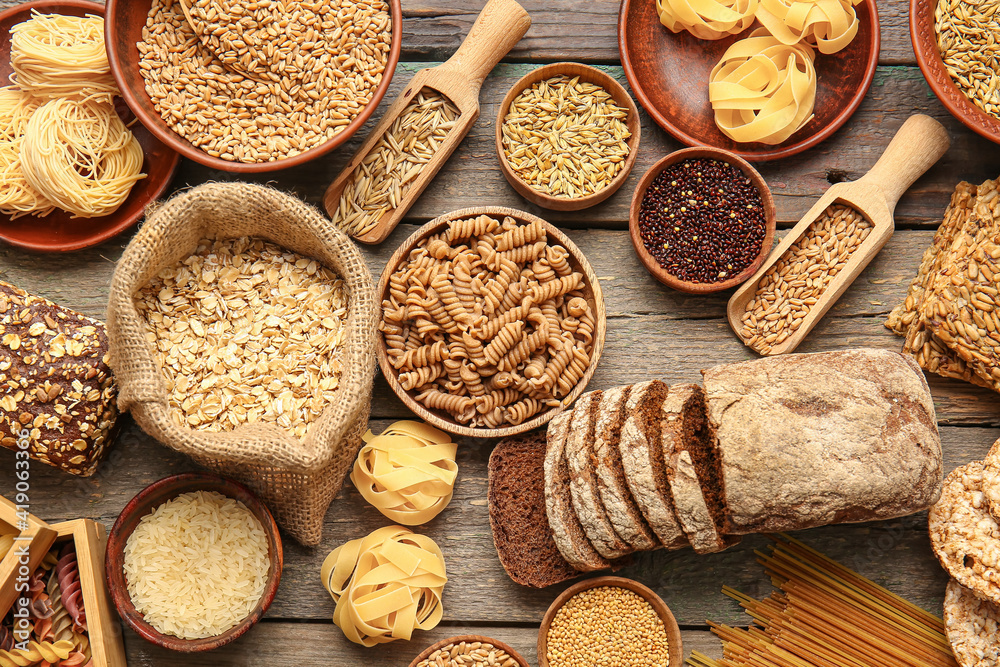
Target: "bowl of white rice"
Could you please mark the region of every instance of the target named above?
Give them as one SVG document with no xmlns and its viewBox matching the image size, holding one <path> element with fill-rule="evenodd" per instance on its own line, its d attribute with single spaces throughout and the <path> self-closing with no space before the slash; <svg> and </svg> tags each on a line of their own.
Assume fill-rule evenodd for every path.
<svg viewBox="0 0 1000 667">
<path fill-rule="evenodd" d="M 125 506 L 109 535 L 105 565 L 109 589 L 120 616 L 143 638 L 164 648 L 185 652 L 205 651 L 228 644 L 243 634 L 261 618 L 274 598 L 280 580 L 283 558 L 282 547 L 276 524 L 266 506 L 244 486 L 217 476 L 199 473 L 188 473 L 165 478 L 145 488 Z"/>
</svg>

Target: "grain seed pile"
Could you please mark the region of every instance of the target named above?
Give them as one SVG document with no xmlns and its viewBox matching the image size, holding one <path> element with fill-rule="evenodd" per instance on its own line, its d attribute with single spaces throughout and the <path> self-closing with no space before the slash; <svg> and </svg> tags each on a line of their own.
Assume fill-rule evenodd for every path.
<svg viewBox="0 0 1000 667">
<path fill-rule="evenodd" d="M 614 586 L 604 586 L 582 591 L 571 598 L 557 611 L 548 630 L 546 652 L 546 659 L 551 667 L 582 667 L 590 665 L 601 665 L 609 667 L 633 667 L 668 664 L 670 647 L 664 624 L 650 603 L 634 591 Z"/>
<path fill-rule="evenodd" d="M 191 4 L 189 22 L 179 0 L 153 0 L 138 48 L 141 72 L 154 107 L 173 130 L 212 157 L 247 163 L 270 162 L 293 156 L 319 145 L 338 134 L 366 107 L 384 75 L 391 43 L 391 17 L 385 0 L 301 1 L 242 3 L 204 0 Z"/>
<path fill-rule="evenodd" d="M 417 93 L 378 142 L 372 148 L 352 174 L 341 195 L 338 208 L 332 216 L 333 223 L 350 235 L 359 236 L 371 230 L 385 214 L 397 208 L 422 170 L 431 160 L 459 118 L 459 111 L 450 100 L 432 89 L 424 89 Z"/>
<path fill-rule="evenodd" d="M 627 126 L 628 111 L 617 104 L 611 94 L 599 85 L 561 75 L 534 84 L 523 91 L 512 101 L 501 130 L 504 156 L 514 173 L 529 186 L 545 194 L 557 197 L 574 198 L 592 195 L 607 187 L 623 168 L 630 150 L 627 141 L 631 136 Z"/>
<path fill-rule="evenodd" d="M 348 298 L 342 279 L 317 262 L 262 240 L 246 238 L 202 241 L 193 254 L 162 272 L 136 296 L 136 306 L 149 327 L 146 340 L 153 346 L 169 393 L 169 403 L 175 423 L 199 430 L 226 431 L 247 423 L 261 422 L 279 425 L 301 438 L 336 394 L 342 370 L 341 349 L 345 336 Z"/>
<path fill-rule="evenodd" d="M 741 319 L 743 326 L 741 334 L 747 345 L 762 355 L 770 354 L 773 348 L 785 342 L 799 327 L 833 280 L 846 265 L 871 232 L 873 225 L 858 212 L 842 205 L 831 205 L 763 276 Z"/>
<path fill-rule="evenodd" d="M 949 76 L 970 101 L 989 115 L 1000 120 L 1000 78 L 997 73 L 998 40 L 1000 36 L 1000 29 L 997 24 L 997 12 L 1000 7 L 1000 0 L 985 0 L 981 2 L 969 2 L 965 0 L 938 0 L 934 15 L 934 24 L 937 46 Z"/>
<path fill-rule="evenodd" d="M 518 667 L 518 661 L 503 650 L 488 642 L 463 642 L 457 643 L 450 643 L 436 650 L 418 664 L 417 667 Z"/>
</svg>

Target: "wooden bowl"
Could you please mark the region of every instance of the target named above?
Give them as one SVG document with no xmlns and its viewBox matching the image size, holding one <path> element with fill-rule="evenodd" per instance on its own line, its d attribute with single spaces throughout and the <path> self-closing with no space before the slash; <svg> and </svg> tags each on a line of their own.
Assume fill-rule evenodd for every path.
<svg viewBox="0 0 1000 667">
<path fill-rule="evenodd" d="M 303 164 L 325 154 L 346 142 L 371 116 L 388 89 L 399 59 L 402 36 L 402 17 L 400 0 L 388 0 L 392 25 L 392 41 L 383 76 L 370 101 L 354 119 L 340 132 L 325 142 L 297 155 L 270 162 L 258 163 L 245 163 L 212 157 L 175 132 L 160 116 L 146 92 L 145 83 L 140 73 L 137 43 L 142 41 L 142 33 L 151 5 L 151 0 L 108 0 L 105 26 L 107 50 L 112 72 L 126 102 L 142 124 L 160 140 L 182 155 L 196 162 L 218 170 L 237 173 L 255 173 L 273 171 Z"/>
<path fill-rule="evenodd" d="M 116 211 L 106 216 L 91 218 L 72 218 L 70 213 L 58 209 L 46 216 L 25 215 L 12 220 L 11 216 L 0 214 L 0 239 L 14 246 L 34 251 L 53 252 L 74 251 L 99 244 L 115 236 L 136 224 L 143 215 L 146 206 L 161 196 L 170 184 L 179 163 L 179 156 L 138 123 L 130 128 L 143 149 L 144 157 L 142 171 L 148 176 L 134 184 L 127 198 Z M 0 14 L 0 78 L 6 83 L 13 70 L 10 64 L 10 29 L 14 25 L 30 19 L 32 10 L 73 16 L 104 15 L 104 5 L 86 0 L 37 0 L 9 7 Z M 115 106 L 126 124 L 135 119 L 123 102 Z"/>
<path fill-rule="evenodd" d="M 502 172 L 513 188 L 528 201 L 545 208 L 561 211 L 572 211 L 587 208 L 605 200 L 622 186 L 635 164 L 640 140 L 641 124 L 637 106 L 624 87 L 608 74 L 596 68 L 576 63 L 565 62 L 546 65 L 538 68 L 521 78 L 509 91 L 500 105 L 495 132 L 496 149 Z M 504 153 L 502 130 L 503 122 L 514 99 L 525 89 L 538 82 L 560 75 L 579 77 L 583 81 L 598 85 L 608 91 L 618 105 L 628 111 L 627 126 L 631 135 L 627 142 L 629 152 L 621 171 L 605 188 L 588 196 L 571 198 L 553 196 L 534 188 L 520 178 L 512 169 Z"/>
<path fill-rule="evenodd" d="M 269 510 L 249 489 L 235 482 L 213 475 L 201 473 L 184 473 L 162 479 L 145 488 L 125 506 L 111 530 L 108 540 L 105 561 L 105 569 L 110 594 L 121 618 L 138 634 L 152 643 L 171 650 L 190 653 L 214 649 L 230 643 L 244 634 L 258 622 L 272 603 L 280 581 L 283 564 L 283 550 L 277 527 Z M 185 493 L 200 490 L 217 492 L 242 502 L 261 523 L 268 541 L 270 570 L 263 595 L 254 610 L 236 626 L 215 637 L 189 640 L 163 634 L 153 628 L 135 608 L 128 592 L 124 572 L 124 547 L 129 537 L 143 517 L 165 502 Z"/>
<path fill-rule="evenodd" d="M 679 291 L 695 294 L 704 294 L 722 291 L 736 286 L 748 280 L 757 270 L 771 251 L 776 227 L 776 212 L 772 193 L 763 178 L 748 162 L 731 152 L 712 148 L 689 148 L 673 152 L 655 163 L 643 176 L 634 192 L 629 213 L 629 233 L 634 250 L 645 268 L 660 282 Z M 688 158 L 708 158 L 728 163 L 740 169 L 751 181 L 761 195 L 765 217 L 765 234 L 759 254 L 751 264 L 733 278 L 717 283 L 699 283 L 683 280 L 666 271 L 644 246 L 639 227 L 639 214 L 642 201 L 650 184 L 665 168 Z"/>
<path fill-rule="evenodd" d="M 712 41 L 698 39 L 686 31 L 675 34 L 660 23 L 655 2 L 648 0 L 623 0 L 619 14 L 618 37 L 622 63 L 628 80 L 640 103 L 658 124 L 682 143 L 691 146 L 710 146 L 726 149 L 752 161 L 766 161 L 789 157 L 816 145 L 829 137 L 847 121 L 860 105 L 874 78 L 880 47 L 880 27 L 874 0 L 866 0 L 855 7 L 860 23 L 858 34 L 849 46 L 836 54 L 826 55 L 818 53 L 815 61 L 818 80 L 814 118 L 782 144 L 737 143 L 718 130 L 708 96 L 709 75 L 728 47 L 757 27 L 757 23 L 740 35 Z"/>
<path fill-rule="evenodd" d="M 459 644 L 462 642 L 466 642 L 470 643 L 477 642 L 489 643 L 505 652 L 518 663 L 519 667 L 531 667 L 526 659 L 515 650 L 507 644 L 498 640 L 489 637 L 478 635 L 461 635 L 441 640 L 435 643 L 430 646 L 423 651 L 410 663 L 409 667 L 417 667 L 422 661 L 426 659 L 437 650 L 450 644 Z"/>
<path fill-rule="evenodd" d="M 679 627 L 672 613 L 660 597 L 649 588 L 635 581 L 625 578 L 613 576 L 601 576 L 580 582 L 568 588 L 554 600 L 544 615 L 540 628 L 537 641 L 537 659 L 540 667 L 550 667 L 547 658 L 547 635 L 552 622 L 559 609 L 571 598 L 582 591 L 603 586 L 624 588 L 632 591 L 644 598 L 655 610 L 664 625 L 669 645 L 669 663 L 666 667 L 681 667 L 683 663 L 683 646 Z"/>
<path fill-rule="evenodd" d="M 919 66 L 932 91 L 949 112 L 969 129 L 996 143 L 1000 143 L 1000 120 L 986 113 L 972 102 L 958 87 L 948 73 L 938 49 L 934 26 L 934 14 L 937 3 L 931 0 L 910 0 L 909 23 L 912 46 Z"/>
<path fill-rule="evenodd" d="M 598 365 L 604 346 L 606 331 L 606 320 L 603 294 L 597 277 L 584 255 L 570 239 L 553 225 L 529 213 L 504 207 L 475 207 L 454 211 L 440 216 L 421 227 L 402 243 L 389 260 L 382 273 L 377 288 L 380 302 L 388 297 L 389 279 L 393 272 L 422 239 L 440 232 L 451 220 L 487 215 L 497 218 L 510 216 L 521 222 L 542 221 L 549 239 L 563 246 L 569 253 L 568 260 L 573 268 L 584 275 L 584 291 L 595 317 L 595 324 L 590 363 L 586 372 L 571 393 L 562 399 L 562 405 L 541 413 L 521 424 L 490 429 L 469 427 L 455 421 L 447 412 L 428 409 L 415 399 L 417 392 L 404 390 L 398 380 L 398 372 L 389 361 L 385 341 L 380 333 L 376 338 L 376 351 L 381 370 L 389 385 L 406 406 L 420 418 L 443 431 L 462 436 L 486 438 L 503 438 L 527 432 L 545 424 L 575 401 L 585 389 Z"/>
</svg>

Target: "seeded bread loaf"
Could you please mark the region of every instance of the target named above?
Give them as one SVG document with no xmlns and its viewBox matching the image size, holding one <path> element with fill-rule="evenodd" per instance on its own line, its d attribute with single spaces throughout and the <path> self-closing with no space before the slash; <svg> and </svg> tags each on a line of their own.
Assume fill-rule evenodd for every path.
<svg viewBox="0 0 1000 667">
<path fill-rule="evenodd" d="M 598 409 L 593 442 L 593 465 L 602 504 L 615 532 L 635 550 L 640 551 L 655 549 L 661 544 L 649 526 L 632 495 L 627 483 L 618 446 L 623 425 L 628 415 L 628 400 L 633 387 L 629 385 L 609 389 L 603 393 Z"/>
<path fill-rule="evenodd" d="M 582 573 L 609 568 L 612 564 L 600 555 L 590 543 L 573 507 L 570 489 L 568 465 L 564 456 L 566 441 L 575 411 L 566 411 L 556 416 L 550 421 L 547 431 L 547 443 L 544 463 L 546 515 L 558 549 L 567 562 Z"/>
<path fill-rule="evenodd" d="M 667 473 L 667 463 L 673 452 L 675 439 L 662 437 L 671 432 L 671 428 L 680 428 L 693 403 L 700 399 L 700 389 L 692 384 L 670 388 L 658 380 L 634 384 L 626 408 L 628 415 L 622 428 L 618 445 L 627 484 L 636 503 L 660 542 L 666 549 L 677 549 L 690 545 L 679 522 L 674 506 Z"/>
<path fill-rule="evenodd" d="M 561 554 L 556 544 L 546 516 L 544 465 L 546 450 L 546 433 L 542 430 L 501 441 L 493 450 L 488 463 L 488 499 L 490 522 L 494 542 L 502 565 L 512 580 L 519 584 L 537 588 L 549 586 L 578 576 L 582 573 L 571 566 Z"/>
<path fill-rule="evenodd" d="M 575 405 L 564 454 L 569 470 L 570 488 L 573 507 L 589 541 L 600 555 L 609 560 L 619 558 L 635 551 L 615 531 L 601 501 L 593 461 L 593 444 L 597 415 L 603 392 L 597 391 L 582 395 Z"/>
<path fill-rule="evenodd" d="M 0 282 L 0 385 L 3 395 L 0 399 L 0 445 L 16 451 L 20 441 L 27 443 L 32 458 L 79 476 L 92 476 L 111 442 L 118 414 L 116 403 L 117 388 L 108 364 L 108 341 L 104 324 L 4 282 Z"/>
<path fill-rule="evenodd" d="M 737 534 L 794 530 L 835 523 L 878 520 L 907 515 L 930 507 L 939 495 L 942 477 L 942 456 L 933 403 L 925 378 L 913 359 L 889 350 L 857 349 L 826 353 L 787 355 L 716 367 L 703 372 L 710 425 L 715 430 L 720 456 L 727 533 Z"/>
</svg>

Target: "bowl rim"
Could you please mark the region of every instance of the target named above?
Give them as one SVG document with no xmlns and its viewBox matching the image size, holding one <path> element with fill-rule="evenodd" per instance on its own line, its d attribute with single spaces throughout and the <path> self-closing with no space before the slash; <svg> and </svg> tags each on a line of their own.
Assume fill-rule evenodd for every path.
<svg viewBox="0 0 1000 667">
<path fill-rule="evenodd" d="M 168 476 L 145 487 L 129 501 L 120 513 L 108 535 L 105 557 L 105 574 L 110 595 L 119 615 L 135 632 L 148 641 L 164 648 L 180 652 L 197 652 L 209 650 L 229 644 L 243 635 L 261 619 L 273 601 L 280 582 L 283 565 L 283 546 L 277 526 L 267 506 L 246 486 L 227 478 L 203 472 L 188 472 Z M 188 640 L 161 633 L 146 622 L 135 608 L 126 587 L 124 572 L 115 558 L 123 553 L 126 542 L 135 527 L 125 533 L 125 523 L 135 518 L 136 522 L 157 507 L 181 494 L 204 489 L 206 483 L 214 485 L 214 490 L 235 499 L 231 492 L 242 494 L 243 498 L 236 498 L 245 504 L 260 522 L 269 541 L 269 561 L 271 568 L 261 599 L 249 615 L 224 633 L 212 637 Z M 140 516 L 138 507 L 151 499 L 156 503 Z"/>
<path fill-rule="evenodd" d="M 965 126 L 980 135 L 996 143 L 1000 143 L 1000 120 L 988 114 L 972 102 L 957 86 L 946 70 L 940 53 L 935 43 L 934 32 L 930 18 L 935 8 L 934 3 L 926 3 L 926 11 L 923 6 L 926 0 L 909 0 L 909 28 L 911 43 L 919 68 L 932 91 L 948 112 Z"/>
<path fill-rule="evenodd" d="M 27 241 L 10 235 L 5 226 L 0 224 L 0 240 L 14 247 L 39 253 L 72 252 L 95 246 L 115 237 L 135 225 L 145 214 L 145 205 L 132 215 L 121 217 L 120 221 L 113 225 L 105 227 L 83 240 L 70 243 L 42 243 Z M 61 7 L 73 7 L 106 19 L 106 8 L 104 4 L 90 0 L 32 0 L 20 4 L 16 4 L 0 11 L 0 23 L 22 14 L 30 17 L 32 10 L 41 11 Z M 150 135 L 167 149 L 171 164 L 167 171 L 167 176 L 150 194 L 148 205 L 161 197 L 169 188 L 179 167 L 180 154 L 169 145 L 150 131 Z M 117 210 L 111 214 L 83 220 L 85 225 L 90 221 L 99 222 L 116 214 Z M 45 218 L 28 215 L 43 223 Z M 9 216 L 0 215 L 0 220 L 9 219 Z M 144 163 L 149 159 L 144 150 Z"/>
<path fill-rule="evenodd" d="M 537 638 L 537 659 L 540 667 L 549 667 L 546 655 L 548 631 L 556 614 L 569 599 L 582 591 L 604 586 L 625 588 L 638 594 L 652 606 L 663 623 L 668 638 L 669 660 L 667 667 L 680 667 L 683 663 L 683 644 L 680 629 L 675 617 L 662 598 L 649 588 L 637 581 L 627 578 L 609 575 L 596 577 L 579 582 L 567 588 L 550 604 L 543 617 Z"/>
<path fill-rule="evenodd" d="M 771 252 L 776 230 L 776 210 L 772 193 L 765 180 L 753 166 L 739 155 L 723 149 L 707 147 L 692 147 L 675 151 L 661 158 L 645 172 L 634 191 L 629 211 L 629 236 L 634 250 L 640 261 L 650 274 L 660 282 L 679 291 L 695 294 L 706 294 L 718 292 L 738 286 L 753 276 Z M 662 170 L 687 158 L 707 158 L 725 162 L 740 169 L 751 181 L 760 194 L 765 213 L 765 234 L 760 251 L 754 261 L 733 278 L 717 283 L 699 283 L 683 280 L 666 271 L 649 252 L 642 241 L 638 218 L 642 201 L 650 184 Z"/>
<path fill-rule="evenodd" d="M 115 39 L 106 39 L 106 48 L 112 73 L 121 91 L 123 99 L 141 124 L 163 143 L 178 153 L 200 164 L 226 172 L 243 174 L 276 171 L 301 165 L 321 156 L 344 144 L 372 115 L 380 104 L 389 87 L 399 63 L 402 41 L 402 17 L 401 0 L 387 0 L 392 24 L 392 35 L 390 48 L 382 78 L 371 99 L 343 130 L 325 141 L 295 156 L 262 163 L 247 163 L 225 160 L 211 156 L 171 129 L 158 114 L 146 114 L 142 107 L 138 92 L 125 85 L 123 71 L 134 63 L 126 63 L 124 54 L 118 52 Z M 105 18 L 105 35 L 119 35 L 118 7 L 137 0 L 107 0 Z M 151 4 L 151 0 L 142 0 L 141 5 Z M 140 94 L 150 101 L 143 88 Z"/>
<path fill-rule="evenodd" d="M 878 65 L 881 45 L 880 22 L 875 0 L 863 0 L 870 14 L 872 24 L 871 37 L 869 44 L 870 54 L 860 86 L 843 110 L 827 125 L 811 136 L 786 146 L 779 144 L 770 149 L 751 151 L 729 151 L 743 158 L 757 162 L 771 161 L 787 158 L 814 147 L 829 138 L 851 118 L 863 102 L 873 82 Z M 633 67 L 626 38 L 628 7 L 635 3 L 649 0 L 621 0 L 618 21 L 618 43 L 622 66 L 631 88 L 648 114 L 658 125 L 683 144 L 692 147 L 715 147 L 683 131 L 653 104 L 642 87 Z M 748 30 L 757 26 L 756 22 Z"/>
<path fill-rule="evenodd" d="M 623 185 L 635 165 L 640 144 L 641 118 L 635 101 L 624 86 L 608 73 L 596 67 L 576 62 L 563 61 L 537 67 L 520 78 L 508 91 L 499 106 L 495 126 L 495 146 L 502 173 L 513 188 L 528 201 L 542 207 L 559 211 L 575 211 L 591 207 L 607 199 Z M 566 73 L 571 70 L 578 70 L 573 76 L 584 75 L 608 91 L 617 103 L 627 101 L 628 118 L 626 122 L 632 135 L 626 142 L 630 149 L 622 169 L 606 187 L 592 194 L 581 197 L 568 198 L 552 196 L 537 189 L 522 180 L 513 170 L 504 154 L 502 129 L 504 119 L 514 98 L 529 86 L 543 79 Z"/>
<path fill-rule="evenodd" d="M 421 240 L 453 220 L 483 215 L 498 217 L 511 216 L 523 222 L 541 221 L 548 235 L 568 251 L 572 262 L 578 264 L 592 295 L 595 314 L 595 326 L 590 363 L 586 372 L 571 392 L 563 398 L 560 406 L 548 410 L 519 425 L 511 425 L 495 428 L 471 428 L 444 418 L 435 411 L 428 410 L 399 385 L 396 369 L 389 363 L 384 337 L 379 331 L 376 337 L 376 352 L 380 369 L 391 389 L 410 410 L 429 424 L 454 435 L 483 438 L 503 438 L 527 432 L 543 425 L 570 406 L 583 392 L 591 380 L 600 360 L 604 347 L 607 327 L 603 294 L 599 280 L 588 260 L 572 240 L 554 225 L 539 217 L 521 210 L 498 206 L 487 206 L 460 209 L 441 215 L 418 228 L 397 248 L 384 267 L 376 289 L 377 300 L 381 303 L 388 291 L 390 277 L 397 266 Z"/>
<path fill-rule="evenodd" d="M 487 636 L 481 635 L 468 634 L 466 635 L 458 635 L 440 640 L 427 647 L 410 662 L 409 667 L 415 667 L 435 651 L 443 647 L 453 643 L 470 642 L 477 642 L 489 643 L 505 652 L 512 658 L 522 667 L 529 667 L 528 661 L 516 650 L 504 642 Z"/>
</svg>

